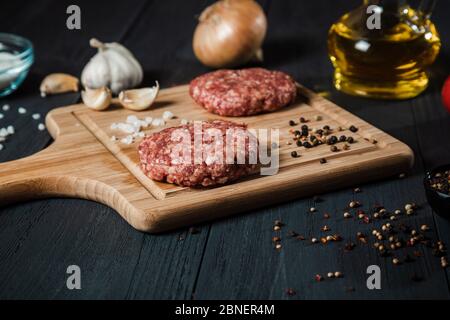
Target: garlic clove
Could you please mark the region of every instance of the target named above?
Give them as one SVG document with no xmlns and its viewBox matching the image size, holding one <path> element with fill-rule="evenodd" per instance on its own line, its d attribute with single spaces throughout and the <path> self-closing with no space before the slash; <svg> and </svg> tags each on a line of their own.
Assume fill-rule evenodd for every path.
<svg viewBox="0 0 450 320">
<path fill-rule="evenodd" d="M 63 73 L 53 73 L 55 74 L 50 74 L 43 79 L 40 86 L 40 91 L 42 98 L 50 94 L 56 94 L 70 92 L 78 92 L 79 88 L 79 80 L 75 77 L 71 75 Z"/>
<path fill-rule="evenodd" d="M 147 109 L 152 105 L 156 98 L 159 92 L 160 87 L 158 82 L 155 83 L 157 84 L 153 87 L 144 88 L 131 90 L 123 91 L 119 94 L 119 100 L 122 106 L 128 109 L 136 111 L 141 111 Z"/>
<path fill-rule="evenodd" d="M 94 110 L 100 111 L 104 110 L 108 108 L 110 104 L 112 99 L 112 95 L 111 90 L 106 87 L 95 89 L 86 88 L 86 90 L 81 92 L 82 99 L 84 104 L 88 107 Z"/>
</svg>

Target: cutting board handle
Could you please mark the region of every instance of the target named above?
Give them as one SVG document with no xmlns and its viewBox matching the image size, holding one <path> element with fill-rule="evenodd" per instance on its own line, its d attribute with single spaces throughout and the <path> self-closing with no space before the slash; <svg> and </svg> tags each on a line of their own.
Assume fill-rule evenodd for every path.
<svg viewBox="0 0 450 320">
<path fill-rule="evenodd" d="M 16 160 L 0 163 L 0 205 L 4 205 L 27 200 L 51 196 L 58 188 L 58 180 L 62 178 L 57 174 L 56 168 L 52 168 L 53 164 L 57 161 L 58 153 L 54 151 L 58 147 L 54 144 L 42 151 L 30 156 Z M 55 176 L 50 175 L 54 169 Z"/>
</svg>

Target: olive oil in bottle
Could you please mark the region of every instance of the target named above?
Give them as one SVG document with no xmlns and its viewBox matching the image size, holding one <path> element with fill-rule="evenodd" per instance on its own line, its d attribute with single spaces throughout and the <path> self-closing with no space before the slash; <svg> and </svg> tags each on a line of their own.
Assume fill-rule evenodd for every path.
<svg viewBox="0 0 450 320">
<path fill-rule="evenodd" d="M 431 9 L 423 9 L 415 10 L 409 6 L 404 1 L 382 0 L 375 1 L 365 0 L 362 6 L 342 16 L 329 30 L 328 41 L 329 55 L 335 69 L 334 78 L 334 84 L 337 89 L 349 94 L 375 98 L 396 99 L 412 98 L 421 93 L 428 86 L 428 78 L 425 69 L 434 62 L 440 50 L 441 45 L 438 33 L 434 25 L 429 18 Z M 369 28 L 367 20 L 370 16 L 368 8 L 370 6 L 380 15 L 379 28 Z"/>
</svg>

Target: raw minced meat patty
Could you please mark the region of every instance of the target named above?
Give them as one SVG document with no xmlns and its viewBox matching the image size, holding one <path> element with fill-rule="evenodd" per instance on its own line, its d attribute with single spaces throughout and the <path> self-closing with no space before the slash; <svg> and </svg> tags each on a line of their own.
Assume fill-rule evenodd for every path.
<svg viewBox="0 0 450 320">
<path fill-rule="evenodd" d="M 190 84 L 190 94 L 194 101 L 202 106 L 210 112 L 223 116 L 248 116 L 266 112 L 271 112 L 279 109 L 291 103 L 295 100 L 297 90 L 295 82 L 290 76 L 282 72 L 276 71 L 271 71 L 261 68 L 249 68 L 238 70 L 219 70 L 202 75 L 192 80 Z"/>
<path fill-rule="evenodd" d="M 256 137 L 249 132 L 245 124 L 237 124 L 229 121 L 213 120 L 168 128 L 147 137 L 141 142 L 138 148 L 141 168 L 149 178 L 159 181 L 163 181 L 189 187 L 221 185 L 235 180 L 251 173 L 257 166 L 257 151 L 258 143 Z"/>
</svg>

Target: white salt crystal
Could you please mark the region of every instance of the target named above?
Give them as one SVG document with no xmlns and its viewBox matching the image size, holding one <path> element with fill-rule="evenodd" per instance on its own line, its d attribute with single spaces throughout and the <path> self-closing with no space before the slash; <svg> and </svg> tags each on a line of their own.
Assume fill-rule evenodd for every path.
<svg viewBox="0 0 450 320">
<path fill-rule="evenodd" d="M 129 115 L 126 120 L 126 123 L 133 124 L 137 123 L 140 120 L 134 115 Z"/>
<path fill-rule="evenodd" d="M 126 136 L 125 138 L 121 139 L 121 141 L 123 144 L 127 144 L 128 145 L 132 143 L 133 141 L 133 137 L 130 135 Z"/>
<path fill-rule="evenodd" d="M 44 124 L 43 123 L 39 123 L 38 126 L 38 130 L 40 131 L 44 131 L 46 128 Z"/>
<path fill-rule="evenodd" d="M 35 120 L 37 120 L 41 118 L 41 115 L 38 113 L 36 113 L 32 115 L 32 118 Z"/>
<path fill-rule="evenodd" d="M 8 104 L 6 104 L 2 106 L 2 110 L 4 111 L 8 111 L 10 109 L 10 105 Z"/>
<path fill-rule="evenodd" d="M 11 125 L 7 127 L 7 132 L 10 136 L 11 135 L 15 133 L 15 130 L 13 126 Z"/>
<path fill-rule="evenodd" d="M 146 117 L 145 120 L 145 122 L 149 125 L 152 123 L 153 119 L 152 117 Z"/>
<path fill-rule="evenodd" d="M 168 120 L 172 119 L 174 116 L 174 114 L 173 113 L 169 111 L 165 111 L 162 116 L 163 119 L 167 121 Z"/>
<path fill-rule="evenodd" d="M 25 114 L 27 111 L 25 108 L 21 107 L 19 108 L 18 109 L 18 113 L 21 114 Z"/>
<path fill-rule="evenodd" d="M 155 118 L 154 120 L 153 118 L 152 125 L 155 126 L 164 126 L 165 124 L 165 120 L 161 118 Z"/>
<path fill-rule="evenodd" d="M 0 131 L 0 137 L 7 137 L 9 134 L 6 128 L 1 128 Z"/>
<path fill-rule="evenodd" d="M 1 143 L 0 146 L 0 151 L 3 150 L 4 147 Z"/>
<path fill-rule="evenodd" d="M 1 112 L 0 114 L 0 119 L 3 119 L 4 117 L 4 116 Z"/>
</svg>

